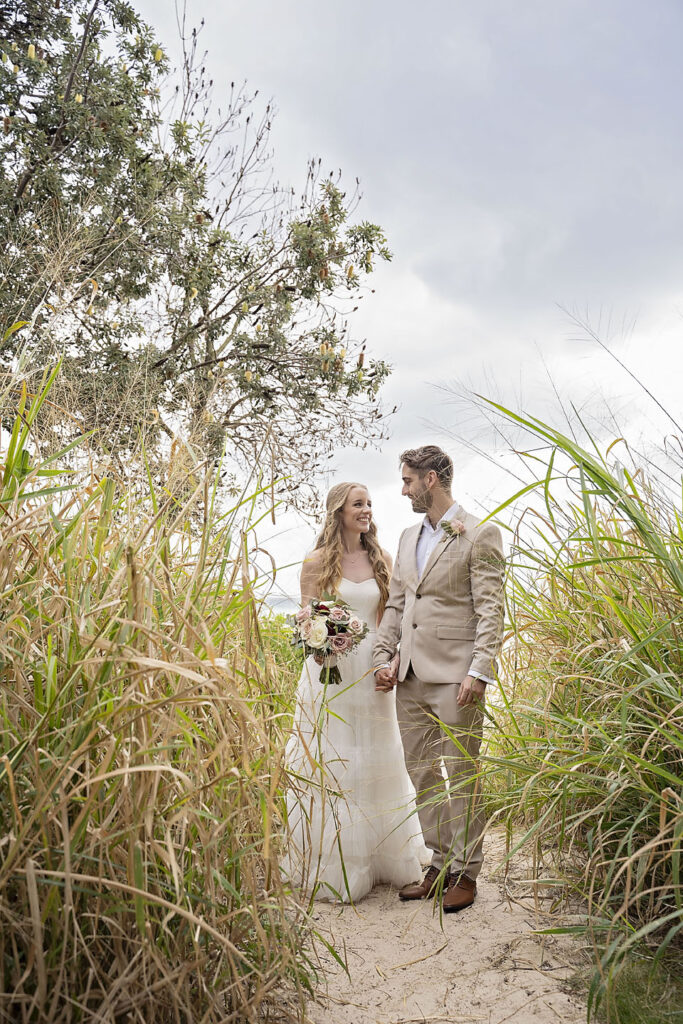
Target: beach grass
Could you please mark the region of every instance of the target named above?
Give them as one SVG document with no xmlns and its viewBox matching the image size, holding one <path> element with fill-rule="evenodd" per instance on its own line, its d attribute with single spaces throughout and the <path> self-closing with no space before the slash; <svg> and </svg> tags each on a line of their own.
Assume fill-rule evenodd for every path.
<svg viewBox="0 0 683 1024">
<path fill-rule="evenodd" d="M 307 952 L 310 921 L 279 877 L 288 676 L 279 669 L 275 647 L 258 615 L 262 600 L 249 554 L 255 499 L 245 494 L 226 510 L 218 505 L 218 469 L 204 467 L 190 452 L 188 469 L 174 486 L 120 480 L 88 462 L 87 442 L 81 441 L 84 470 L 65 475 L 61 451 L 42 458 L 32 430 L 58 368 L 43 377 L 12 375 L 0 393 L 4 434 L 0 508 L 0 1018 L 20 1022 L 251 1021 L 262 1019 L 273 1002 L 297 1020 L 316 976 Z"/>
<path fill-rule="evenodd" d="M 589 991 L 589 1011 L 600 1007 L 613 1020 L 627 1020 L 615 1001 L 640 955 L 664 976 L 683 950 L 683 878 L 680 870 L 683 823 L 683 524 L 680 500 L 680 470 L 671 465 L 665 479 L 632 462 L 627 446 L 585 446 L 537 420 L 497 407 L 503 416 L 521 425 L 535 441 L 529 460 L 537 477 L 536 503 L 530 502 L 513 535 L 507 590 L 509 630 L 503 655 L 501 692 L 489 706 L 489 740 L 481 768 L 492 820 L 505 822 L 517 848 L 531 849 L 537 875 L 574 907 L 586 906 L 585 918 L 568 929 L 589 937 L 596 956 Z"/>
</svg>

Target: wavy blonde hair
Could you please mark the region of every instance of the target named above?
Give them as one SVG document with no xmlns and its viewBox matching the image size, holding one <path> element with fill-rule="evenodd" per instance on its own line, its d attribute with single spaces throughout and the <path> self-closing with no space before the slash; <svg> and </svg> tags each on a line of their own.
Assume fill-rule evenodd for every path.
<svg viewBox="0 0 683 1024">
<path fill-rule="evenodd" d="M 367 491 L 365 485 L 354 482 L 343 482 L 332 487 L 327 496 L 325 522 L 315 544 L 315 550 L 323 551 L 318 572 L 318 586 L 320 593 L 328 592 L 335 593 L 342 578 L 342 556 L 344 552 L 341 520 L 342 512 L 352 488 L 361 487 Z M 390 573 L 381 548 L 377 539 L 377 529 L 372 519 L 369 530 L 360 537 L 362 547 L 367 551 L 372 570 L 380 592 L 379 615 L 383 612 L 389 593 Z"/>
</svg>

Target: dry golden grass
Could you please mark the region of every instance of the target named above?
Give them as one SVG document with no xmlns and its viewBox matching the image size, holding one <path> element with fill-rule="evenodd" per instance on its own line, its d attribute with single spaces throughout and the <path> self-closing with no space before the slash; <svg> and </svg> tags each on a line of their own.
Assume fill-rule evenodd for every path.
<svg viewBox="0 0 683 1024">
<path fill-rule="evenodd" d="M 642 473 L 617 465 L 595 445 L 592 453 L 543 423 L 500 410 L 524 426 L 534 439 L 530 463 L 545 472 L 538 485 L 545 507 L 536 507 L 518 536 L 511 560 L 508 594 L 511 630 L 504 656 L 502 704 L 490 706 L 490 740 L 484 770 L 491 809 L 533 848 L 537 865 L 552 863 L 557 874 L 555 892 L 567 891 L 588 901 L 588 917 L 575 931 L 591 936 L 597 958 L 590 1003 L 599 1004 L 611 991 L 617 975 L 635 953 L 656 962 L 680 946 L 683 935 L 683 875 L 680 868 L 683 833 L 683 520 L 679 491 L 666 485 L 676 479 L 677 467 L 672 462 L 667 475 L 645 481 Z M 539 442 L 547 446 L 545 459 L 539 453 Z"/>
<path fill-rule="evenodd" d="M 280 880 L 278 861 L 286 700 L 274 697 L 282 687 L 261 634 L 245 536 L 239 533 L 240 509 L 217 512 L 215 482 L 195 470 L 196 483 L 180 505 L 172 494 L 131 497 L 111 479 L 63 482 L 57 453 L 46 462 L 37 461 L 31 428 L 51 383 L 46 379 L 33 396 L 8 387 L 2 399 L 5 417 L 15 403 L 15 428 L 4 451 L 0 522 L 0 1018 L 24 1022 L 235 1021 L 258 1019 L 274 994 L 289 990 L 291 1012 L 297 1016 L 312 976 L 303 948 L 309 922 Z"/>
</svg>

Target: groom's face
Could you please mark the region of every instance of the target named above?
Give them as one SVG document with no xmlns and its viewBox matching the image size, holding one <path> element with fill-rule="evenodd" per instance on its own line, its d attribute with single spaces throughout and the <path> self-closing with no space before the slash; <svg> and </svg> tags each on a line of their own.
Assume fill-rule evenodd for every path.
<svg viewBox="0 0 683 1024">
<path fill-rule="evenodd" d="M 429 484 L 431 473 L 421 477 L 417 471 L 404 464 L 401 471 L 403 484 L 402 495 L 409 497 L 414 512 L 421 513 L 427 513 L 433 504 L 433 495 Z"/>
</svg>

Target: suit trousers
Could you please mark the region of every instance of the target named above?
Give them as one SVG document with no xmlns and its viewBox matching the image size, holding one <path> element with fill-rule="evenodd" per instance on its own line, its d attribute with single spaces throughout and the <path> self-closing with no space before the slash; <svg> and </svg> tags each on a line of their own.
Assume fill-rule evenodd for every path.
<svg viewBox="0 0 683 1024">
<path fill-rule="evenodd" d="M 440 869 L 447 865 L 450 872 L 464 871 L 474 880 L 481 869 L 484 819 L 481 805 L 478 758 L 482 737 L 483 709 L 480 703 L 460 707 L 457 703 L 458 685 L 425 682 L 415 677 L 411 666 L 404 681 L 397 684 L 397 713 L 403 744 L 406 767 L 417 793 L 418 814 L 426 846 L 433 852 L 432 864 Z"/>
</svg>

